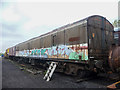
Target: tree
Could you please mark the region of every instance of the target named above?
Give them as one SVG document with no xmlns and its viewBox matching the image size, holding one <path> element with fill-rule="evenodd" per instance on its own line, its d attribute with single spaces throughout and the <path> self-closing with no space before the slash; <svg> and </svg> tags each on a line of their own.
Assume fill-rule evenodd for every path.
<svg viewBox="0 0 120 90">
<path fill-rule="evenodd" d="M 114 22 L 112 23 L 114 27 L 120 27 L 120 20 L 114 20 Z"/>
<path fill-rule="evenodd" d="M 120 20 L 118 20 L 118 27 L 120 27 Z"/>
<path fill-rule="evenodd" d="M 112 23 L 114 27 L 117 27 L 118 25 L 117 19 L 116 21 L 115 19 L 113 23 Z"/>
</svg>

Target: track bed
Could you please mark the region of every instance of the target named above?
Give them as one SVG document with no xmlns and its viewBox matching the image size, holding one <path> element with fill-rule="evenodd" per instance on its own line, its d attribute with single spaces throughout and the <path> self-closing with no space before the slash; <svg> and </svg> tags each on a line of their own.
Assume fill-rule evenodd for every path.
<svg viewBox="0 0 120 90">
<path fill-rule="evenodd" d="M 62 73 L 56 73 L 56 72 L 54 73 L 51 81 L 50 82 L 46 82 L 43 78 L 45 73 L 45 69 L 41 68 L 40 68 L 37 70 L 42 72 L 35 74 L 37 72 L 35 71 L 36 69 L 35 67 L 33 71 L 32 68 L 31 70 L 32 66 L 21 64 L 21 66 L 19 63 L 12 61 L 8 59 L 3 59 L 2 64 L 2 72 L 3 70 L 2 77 L 3 77 L 2 82 L 3 80 L 2 87 L 5 88 L 106 88 L 106 86 L 111 84 L 115 82 L 116 81 L 110 81 L 104 78 L 98 77 L 97 77 L 93 79 L 89 79 L 89 80 L 77 83 L 76 82 L 76 78 L 72 76 L 66 75 Z M 34 72 L 35 72 L 35 73 L 32 73 L 26 70 L 27 69 L 28 69 Z M 23 68 L 25 69 L 22 69 Z"/>
</svg>

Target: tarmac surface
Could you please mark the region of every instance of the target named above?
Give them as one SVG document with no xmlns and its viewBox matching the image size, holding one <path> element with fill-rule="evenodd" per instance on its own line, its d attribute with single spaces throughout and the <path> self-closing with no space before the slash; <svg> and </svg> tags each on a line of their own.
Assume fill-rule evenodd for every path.
<svg viewBox="0 0 120 90">
<path fill-rule="evenodd" d="M 7 59 L 3 59 L 2 62 L 2 88 L 106 88 L 107 85 L 109 85 L 109 81 L 106 80 L 108 79 L 102 78 L 97 78 L 92 80 L 80 82 L 81 83 L 75 83 L 75 79 L 71 76 L 66 75 L 61 73 L 54 73 L 52 77 L 52 80 L 48 82 L 43 79 L 44 75 L 45 74 L 39 74 L 35 75 L 20 69 L 17 65 L 14 64 L 16 63 L 12 63 L 11 60 Z"/>
</svg>

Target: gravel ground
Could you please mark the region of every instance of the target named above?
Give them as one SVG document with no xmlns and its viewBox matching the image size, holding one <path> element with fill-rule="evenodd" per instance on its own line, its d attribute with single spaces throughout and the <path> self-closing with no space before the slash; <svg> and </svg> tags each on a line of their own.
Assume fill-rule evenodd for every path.
<svg viewBox="0 0 120 90">
<path fill-rule="evenodd" d="M 75 83 L 75 81 L 74 77 L 70 76 L 60 73 L 54 73 L 52 77 L 52 80 L 48 82 L 47 82 L 43 79 L 44 75 L 43 73 L 41 74 L 39 74 L 35 75 L 24 70 L 21 70 L 17 64 L 8 59 L 3 59 L 2 62 L 2 88 L 106 88 L 106 85 L 108 85 L 111 83 L 104 78 L 98 78 L 86 81 L 81 82 L 79 83 Z"/>
</svg>

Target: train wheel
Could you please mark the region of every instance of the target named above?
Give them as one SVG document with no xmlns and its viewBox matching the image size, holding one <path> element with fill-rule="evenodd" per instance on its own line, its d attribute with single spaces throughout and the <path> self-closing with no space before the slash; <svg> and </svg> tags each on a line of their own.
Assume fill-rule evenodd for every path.
<svg viewBox="0 0 120 90">
<path fill-rule="evenodd" d="M 65 72 L 65 74 L 70 74 L 70 69 L 69 65 L 66 65 Z"/>
<path fill-rule="evenodd" d="M 65 69 L 65 73 L 71 75 L 75 75 L 76 76 L 77 75 L 78 67 L 77 65 L 71 64 L 66 64 Z"/>
</svg>

